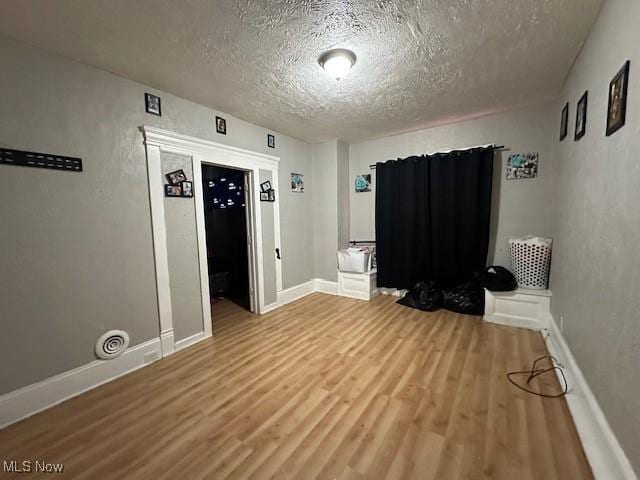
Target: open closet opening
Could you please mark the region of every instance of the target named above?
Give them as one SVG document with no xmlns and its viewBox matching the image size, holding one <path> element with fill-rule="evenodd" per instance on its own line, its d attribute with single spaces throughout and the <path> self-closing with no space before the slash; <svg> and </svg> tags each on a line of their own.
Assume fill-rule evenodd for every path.
<svg viewBox="0 0 640 480">
<path fill-rule="evenodd" d="M 250 240 L 251 216 L 249 196 L 249 172 L 247 171 L 206 164 L 202 164 L 203 196 L 210 297 L 214 317 L 217 310 L 236 308 L 230 303 L 255 313 L 251 268 Z"/>
</svg>

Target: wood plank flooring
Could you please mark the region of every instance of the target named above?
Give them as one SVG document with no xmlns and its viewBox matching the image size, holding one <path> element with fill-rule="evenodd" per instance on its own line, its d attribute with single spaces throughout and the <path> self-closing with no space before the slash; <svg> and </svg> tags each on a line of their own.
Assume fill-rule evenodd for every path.
<svg viewBox="0 0 640 480">
<path fill-rule="evenodd" d="M 369 303 L 317 293 L 263 316 L 254 316 L 225 301 L 214 306 L 214 337 L 140 370 L 0 431 L 0 460 L 42 460 L 66 465 L 63 478 L 92 479 L 239 479 L 243 478 L 310 479 L 447 479 L 572 480 L 593 478 L 564 399 L 539 398 L 521 391 L 507 382 L 506 371 L 525 369 L 546 352 L 541 336 L 531 331 L 485 324 L 480 319 L 446 312 L 424 313 L 394 304 L 395 298 L 380 296 Z M 552 374 L 536 385 L 541 388 L 559 388 Z"/>
</svg>

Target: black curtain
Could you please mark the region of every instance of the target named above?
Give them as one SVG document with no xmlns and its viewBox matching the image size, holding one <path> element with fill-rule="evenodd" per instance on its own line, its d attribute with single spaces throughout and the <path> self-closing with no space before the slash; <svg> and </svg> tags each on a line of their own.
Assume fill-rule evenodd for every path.
<svg viewBox="0 0 640 480">
<path fill-rule="evenodd" d="M 443 286 L 453 286 L 469 280 L 473 273 L 485 267 L 489 242 L 493 162 L 493 148 L 479 148 L 425 156 L 417 156 L 376 164 L 376 226 L 377 286 L 409 289 L 420 281 L 432 280 Z"/>
</svg>

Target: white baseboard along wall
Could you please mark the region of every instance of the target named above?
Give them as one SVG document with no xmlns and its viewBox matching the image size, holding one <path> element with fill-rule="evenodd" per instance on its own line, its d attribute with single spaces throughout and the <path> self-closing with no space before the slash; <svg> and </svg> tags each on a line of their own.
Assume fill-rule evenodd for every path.
<svg viewBox="0 0 640 480">
<path fill-rule="evenodd" d="M 553 317 L 549 315 L 548 330 L 544 332 L 546 346 L 550 354 L 556 358 L 563 366 L 567 380 L 569 390 L 565 398 L 577 429 L 580 439 L 596 480 L 638 480 L 626 455 L 618 441 L 565 340 Z"/>
<path fill-rule="evenodd" d="M 94 388 L 147 365 L 161 358 L 161 350 L 160 339 L 156 338 L 130 348 L 120 356 L 111 360 L 97 360 L 69 371 L 60 374 L 37 383 L 23 387 L 0 397 L 0 429 Z"/>
</svg>

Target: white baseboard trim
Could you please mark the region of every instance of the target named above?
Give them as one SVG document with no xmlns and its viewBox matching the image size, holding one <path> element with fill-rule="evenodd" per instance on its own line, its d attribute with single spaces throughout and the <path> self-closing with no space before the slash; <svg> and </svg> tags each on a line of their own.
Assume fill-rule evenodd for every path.
<svg viewBox="0 0 640 480">
<path fill-rule="evenodd" d="M 315 291 L 314 284 L 314 280 L 310 280 L 308 281 L 290 288 L 284 290 L 278 293 L 277 298 L 277 305 L 284 305 L 290 303 L 303 297 L 314 292 Z"/>
<path fill-rule="evenodd" d="M 565 397 L 587 457 L 596 480 L 638 480 L 627 457 L 619 443 L 577 363 L 553 317 L 549 321 L 549 334 L 545 339 L 549 353 L 555 357 L 564 366 L 569 386 L 569 393 Z"/>
<path fill-rule="evenodd" d="M 337 282 L 316 278 L 314 281 L 314 291 L 334 295 L 338 295 L 338 284 Z"/>
<path fill-rule="evenodd" d="M 287 304 L 300 299 L 310 294 L 318 292 L 327 294 L 338 295 L 338 283 L 322 279 L 316 278 L 303 283 L 278 292 L 277 293 L 277 301 L 268 305 L 263 309 L 262 314 L 267 313 Z"/>
<path fill-rule="evenodd" d="M 147 362 L 150 363 L 160 358 L 161 341 L 157 338 L 130 348 L 119 357 L 111 360 L 96 360 L 90 363 L 0 396 L 0 429 L 5 427 L 110 381 L 116 378 L 145 366 L 145 356 L 155 353 L 154 357 Z"/>
<path fill-rule="evenodd" d="M 278 301 L 275 302 L 268 305 L 264 306 L 260 314 L 265 314 L 270 312 L 282 306 Z"/>
<path fill-rule="evenodd" d="M 190 336 L 176 342 L 175 345 L 175 352 L 184 349 L 210 337 L 212 335 L 203 331 Z"/>
<path fill-rule="evenodd" d="M 175 348 L 174 333 L 173 329 L 169 329 L 161 332 L 160 337 L 161 348 L 162 356 L 163 357 L 169 356 L 175 352 Z"/>
</svg>

